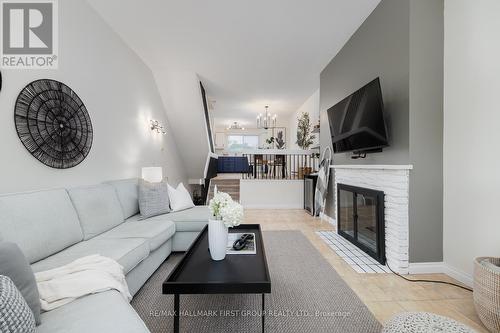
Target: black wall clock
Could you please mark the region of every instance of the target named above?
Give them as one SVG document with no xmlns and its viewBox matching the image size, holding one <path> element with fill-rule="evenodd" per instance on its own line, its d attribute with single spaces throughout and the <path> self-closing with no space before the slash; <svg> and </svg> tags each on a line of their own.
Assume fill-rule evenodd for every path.
<svg viewBox="0 0 500 333">
<path fill-rule="evenodd" d="M 93 138 L 93 130 L 90 117 L 84 104 L 75 92 L 63 83 L 48 79 L 42 79 L 30 83 L 22 90 L 16 101 L 14 117 L 16 129 L 21 142 L 32 155 L 47 166 L 59 169 L 64 169 L 74 167 L 83 161 L 90 151 Z"/>
</svg>

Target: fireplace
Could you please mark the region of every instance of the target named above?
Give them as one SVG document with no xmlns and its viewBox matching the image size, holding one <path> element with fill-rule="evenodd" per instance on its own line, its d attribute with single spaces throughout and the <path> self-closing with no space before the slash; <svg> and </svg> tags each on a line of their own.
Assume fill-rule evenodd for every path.
<svg viewBox="0 0 500 333">
<path fill-rule="evenodd" d="M 384 192 L 375 190 L 337 183 L 337 207 L 338 217 L 337 221 L 338 229 L 338 233 L 382 264 L 385 264 L 386 259 L 385 254 Z"/>
</svg>

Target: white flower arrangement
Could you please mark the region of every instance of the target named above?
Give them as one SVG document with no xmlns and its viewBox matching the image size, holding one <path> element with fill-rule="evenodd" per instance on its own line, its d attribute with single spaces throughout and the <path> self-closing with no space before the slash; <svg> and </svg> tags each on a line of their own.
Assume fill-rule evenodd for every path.
<svg viewBox="0 0 500 333">
<path fill-rule="evenodd" d="M 210 200 L 209 205 L 210 210 L 212 215 L 217 219 L 223 221 L 225 226 L 229 228 L 230 227 L 238 226 L 242 223 L 244 216 L 243 207 L 238 203 L 232 200 L 229 194 L 222 192 L 215 192 L 213 199 Z"/>
<path fill-rule="evenodd" d="M 243 221 L 244 217 L 243 206 L 238 203 L 234 201 L 230 200 L 232 201 L 226 205 L 222 207 L 221 212 L 222 219 L 226 227 L 232 227 L 240 225 Z"/>
</svg>

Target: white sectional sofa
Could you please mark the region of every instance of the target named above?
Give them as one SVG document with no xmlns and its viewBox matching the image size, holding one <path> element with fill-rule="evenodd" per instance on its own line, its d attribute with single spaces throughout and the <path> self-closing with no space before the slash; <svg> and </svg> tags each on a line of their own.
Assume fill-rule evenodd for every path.
<svg viewBox="0 0 500 333">
<path fill-rule="evenodd" d="M 51 269 L 67 264 L 76 259 L 87 255 L 98 254 L 112 258 L 119 262 L 123 267 L 131 294 L 135 294 L 153 273 L 173 251 L 185 251 L 207 223 L 210 213 L 207 206 L 198 206 L 182 211 L 161 215 L 144 220 L 139 220 L 137 179 L 109 181 L 99 185 L 66 189 L 60 189 L 4 195 L 0 195 L 0 240 L 17 243 L 24 253 L 35 272 Z M 52 311 L 42 313 L 42 324 L 37 327 L 37 332 L 43 333 L 118 332 L 122 333 L 149 332 L 144 324 L 132 307 L 115 290 L 87 296 Z"/>
</svg>

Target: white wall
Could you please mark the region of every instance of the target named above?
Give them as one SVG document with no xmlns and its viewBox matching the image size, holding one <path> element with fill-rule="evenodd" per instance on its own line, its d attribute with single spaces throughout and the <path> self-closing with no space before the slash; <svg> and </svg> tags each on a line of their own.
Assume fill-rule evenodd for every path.
<svg viewBox="0 0 500 333">
<path fill-rule="evenodd" d="M 141 166 L 163 166 L 165 175 L 173 182 L 187 179 L 184 169 L 180 161 L 170 125 L 166 120 L 165 111 L 152 74 L 148 67 L 123 42 L 104 22 L 84 0 L 65 0 L 59 2 L 59 46 L 60 50 L 58 70 L 3 70 L 3 87 L 0 93 L 0 150 L 2 154 L 2 163 L 0 163 L 0 193 L 46 188 L 92 184 L 106 180 L 139 176 Z M 59 170 L 47 167 L 30 155 L 20 141 L 16 133 L 13 118 L 15 100 L 22 88 L 30 82 L 42 78 L 52 78 L 63 82 L 74 89 L 85 104 L 91 117 L 94 130 L 94 139 L 91 151 L 85 160 L 79 165 L 71 169 Z M 167 135 L 152 133 L 148 126 L 150 118 L 158 119 L 166 127 Z"/>
<path fill-rule="evenodd" d="M 210 150 L 206 123 L 200 87 L 200 79 L 194 70 L 177 68 L 159 68 L 153 67 L 155 70 L 154 75 L 164 104 L 167 112 L 168 120 L 173 124 L 172 129 L 174 135 L 179 145 L 179 153 L 185 167 L 185 171 L 189 178 L 198 179 L 204 177 L 204 169 L 207 156 Z"/>
<path fill-rule="evenodd" d="M 297 138 L 297 126 L 298 122 L 297 119 L 301 116 L 302 112 L 308 112 L 309 114 L 312 126 L 315 126 L 318 122 L 320 113 L 319 109 L 320 99 L 319 89 L 317 89 L 304 103 L 294 114 L 292 114 L 289 121 L 288 138 L 289 145 L 288 146 L 289 149 L 299 149 L 298 145 L 296 144 Z M 319 133 L 315 133 L 316 140 L 314 141 L 319 142 Z"/>
<path fill-rule="evenodd" d="M 240 182 L 240 203 L 246 208 L 271 209 L 303 209 L 304 205 L 304 180 L 246 180 L 242 179 Z"/>
<path fill-rule="evenodd" d="M 473 258 L 480 256 L 500 256 L 500 222 L 497 214 L 500 183 L 500 156 L 499 152 L 500 134 L 500 114 L 498 100 L 500 89 L 500 0 L 445 0 L 444 71 L 444 261 L 456 274 L 466 279 L 471 277 L 473 266 Z"/>
</svg>

